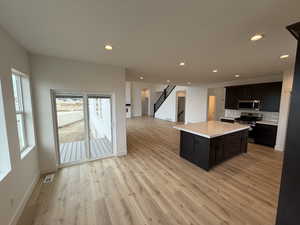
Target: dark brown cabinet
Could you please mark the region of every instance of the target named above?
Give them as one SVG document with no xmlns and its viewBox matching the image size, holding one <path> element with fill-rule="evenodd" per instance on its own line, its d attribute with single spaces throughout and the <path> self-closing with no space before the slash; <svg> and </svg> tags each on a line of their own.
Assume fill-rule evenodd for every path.
<svg viewBox="0 0 300 225">
<path fill-rule="evenodd" d="M 226 87 L 225 106 L 226 109 L 238 109 L 238 104 L 239 100 L 260 100 L 260 111 L 278 112 L 279 111 L 281 92 L 282 86 L 282 82 L 273 82 L 271 83 L 256 84 L 250 85 L 234 86 Z"/>
<path fill-rule="evenodd" d="M 231 87 L 226 87 L 225 105 L 225 109 L 238 109 L 238 99 L 239 95 L 237 89 L 238 91 L 238 86 L 236 86 Z"/>
<path fill-rule="evenodd" d="M 254 142 L 257 144 L 265 145 L 267 146 L 274 147 L 276 142 L 277 130 L 277 126 L 273 125 L 261 124 L 257 123 L 253 130 L 254 138 Z"/>
<path fill-rule="evenodd" d="M 183 131 L 181 131 L 180 148 L 180 156 L 184 158 L 202 168 L 208 171 L 214 166 L 236 155 L 247 152 L 248 129 L 240 131 L 234 133 L 221 136 L 213 138 L 207 138 L 196 135 Z"/>
</svg>

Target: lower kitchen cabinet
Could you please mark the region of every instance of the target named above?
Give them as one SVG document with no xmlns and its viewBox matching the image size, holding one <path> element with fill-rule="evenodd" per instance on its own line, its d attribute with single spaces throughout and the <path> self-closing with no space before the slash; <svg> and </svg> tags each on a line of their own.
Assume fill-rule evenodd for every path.
<svg viewBox="0 0 300 225">
<path fill-rule="evenodd" d="M 248 129 L 212 138 L 208 138 L 196 135 L 185 131 L 181 131 L 180 148 L 180 156 L 202 168 L 208 171 L 214 166 L 219 164 L 237 155 L 247 152 L 248 134 Z"/>
<path fill-rule="evenodd" d="M 265 145 L 270 147 L 274 147 L 276 142 L 277 130 L 277 126 L 274 125 L 260 124 L 257 123 L 253 130 L 254 136 L 254 142 L 257 144 Z"/>
</svg>

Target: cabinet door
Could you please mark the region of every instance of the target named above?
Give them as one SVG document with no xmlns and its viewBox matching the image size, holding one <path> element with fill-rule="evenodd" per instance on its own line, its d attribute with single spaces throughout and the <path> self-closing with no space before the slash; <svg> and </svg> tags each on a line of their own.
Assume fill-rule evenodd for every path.
<svg viewBox="0 0 300 225">
<path fill-rule="evenodd" d="M 249 85 L 245 85 L 241 86 L 238 86 L 236 87 L 237 91 L 237 98 L 238 102 L 240 100 L 244 101 L 242 100 L 249 100 L 251 99 L 250 95 L 251 96 L 250 94 L 251 90 L 250 91 L 251 86 Z"/>
<path fill-rule="evenodd" d="M 224 161 L 224 151 L 223 147 L 224 145 L 223 141 L 223 137 L 212 138 L 211 151 L 211 153 L 215 153 L 211 155 L 211 158 L 214 158 L 210 161 L 212 161 L 214 165 L 219 163 L 223 161 Z"/>
<path fill-rule="evenodd" d="M 194 137 L 194 145 L 193 150 L 194 148 L 193 157 L 190 161 L 196 164 L 202 168 L 209 170 L 213 164 L 211 161 L 210 156 L 211 158 L 210 151 L 210 139 L 195 135 L 193 135 Z"/>
<path fill-rule="evenodd" d="M 276 142 L 277 128 L 277 126 L 261 124 L 256 124 L 256 125 L 254 128 L 254 140 L 256 144 L 266 145 L 267 146 L 274 147 Z"/>
<path fill-rule="evenodd" d="M 236 87 L 226 87 L 226 91 L 225 104 L 225 109 L 237 109 L 238 107 L 238 97 L 237 99 L 238 92 L 238 88 Z"/>
<path fill-rule="evenodd" d="M 279 112 L 280 103 L 282 84 L 282 82 L 277 82 L 273 83 L 269 83 L 264 86 L 264 91 L 262 92 L 261 109 L 263 111 L 275 112 Z"/>
<path fill-rule="evenodd" d="M 188 160 L 192 160 L 193 158 L 194 144 L 194 140 L 193 135 L 192 135 L 189 133 L 182 131 L 181 130 L 180 149 L 180 156 Z"/>
<path fill-rule="evenodd" d="M 247 88 L 247 89 L 246 93 L 247 91 L 248 100 L 260 100 L 261 102 L 262 96 L 262 92 L 264 88 L 263 88 L 261 84 L 256 84 L 252 85 L 248 85 Z"/>
<path fill-rule="evenodd" d="M 236 133 L 230 134 L 224 136 L 224 158 L 226 159 L 230 158 L 235 155 L 239 154 L 241 151 L 241 136 L 240 132 Z"/>
</svg>

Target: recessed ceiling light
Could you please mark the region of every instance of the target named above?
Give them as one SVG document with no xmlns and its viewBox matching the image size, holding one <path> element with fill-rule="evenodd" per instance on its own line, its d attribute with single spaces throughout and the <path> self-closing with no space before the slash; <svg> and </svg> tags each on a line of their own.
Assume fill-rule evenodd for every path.
<svg viewBox="0 0 300 225">
<path fill-rule="evenodd" d="M 180 62 L 179 65 L 181 66 L 185 66 L 185 62 Z"/>
<path fill-rule="evenodd" d="M 191 82 L 187 82 L 188 85 L 191 85 Z"/>
<path fill-rule="evenodd" d="M 283 55 L 282 56 L 281 54 L 280 59 L 284 59 L 289 57 L 289 55 L 287 54 Z"/>
<path fill-rule="evenodd" d="M 140 76 L 140 79 L 143 80 L 145 78 L 142 76 Z"/>
<path fill-rule="evenodd" d="M 167 83 L 170 83 L 170 80 L 167 80 Z"/>
<path fill-rule="evenodd" d="M 238 74 L 236 74 L 235 77 L 238 78 L 241 76 Z"/>
<path fill-rule="evenodd" d="M 112 50 L 112 46 L 110 45 L 105 45 L 105 49 L 108 50 Z"/>
<path fill-rule="evenodd" d="M 217 73 L 218 71 L 219 70 L 215 69 L 211 72 Z"/>
<path fill-rule="evenodd" d="M 265 37 L 264 36 L 263 34 L 255 34 L 255 35 L 251 37 L 251 41 L 254 41 L 252 42 L 257 41 L 261 39 Z"/>
</svg>

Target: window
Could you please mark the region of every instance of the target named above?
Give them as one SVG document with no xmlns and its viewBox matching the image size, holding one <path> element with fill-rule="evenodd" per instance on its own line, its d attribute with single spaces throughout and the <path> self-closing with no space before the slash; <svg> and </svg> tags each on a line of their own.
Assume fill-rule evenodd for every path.
<svg viewBox="0 0 300 225">
<path fill-rule="evenodd" d="M 27 146 L 26 134 L 25 129 L 25 114 L 23 102 L 23 98 L 22 87 L 21 76 L 19 75 L 14 74 L 12 75 L 13 89 L 15 102 L 16 114 L 17 122 L 17 126 L 19 141 L 21 151 L 23 151 Z"/>
<path fill-rule="evenodd" d="M 0 84 L 0 181 L 8 174 L 11 169 L 10 158 L 8 145 L 6 129 L 6 124 L 4 112 L 4 107 L 2 95 L 1 82 Z"/>
<path fill-rule="evenodd" d="M 28 76 L 19 72 L 15 70 L 12 70 L 12 80 L 13 92 L 15 103 L 16 115 L 17 127 L 20 149 L 20 151 L 23 152 L 27 149 L 32 148 L 35 144 L 35 140 L 33 124 L 32 109 L 31 100 L 30 85 Z"/>
</svg>

